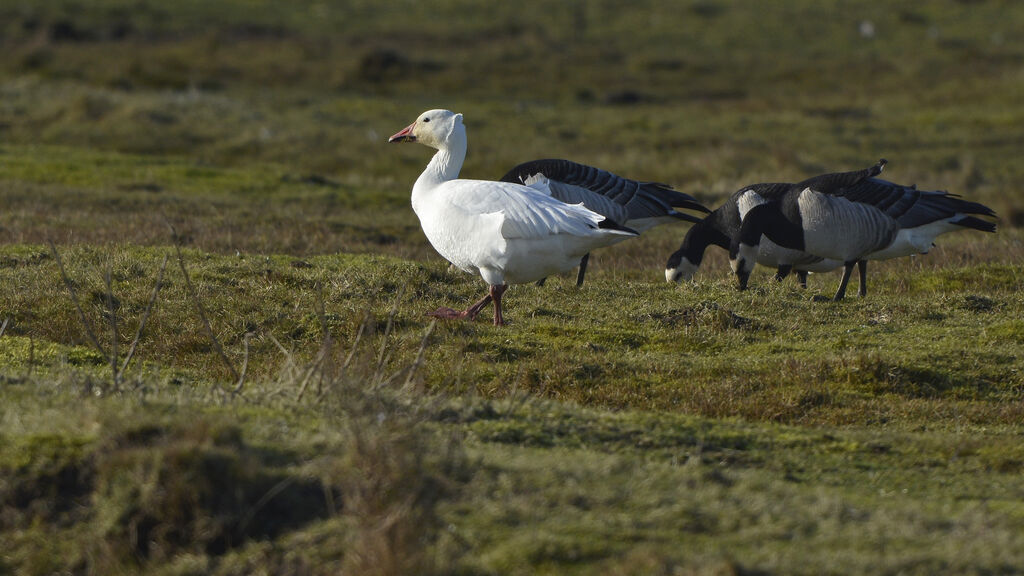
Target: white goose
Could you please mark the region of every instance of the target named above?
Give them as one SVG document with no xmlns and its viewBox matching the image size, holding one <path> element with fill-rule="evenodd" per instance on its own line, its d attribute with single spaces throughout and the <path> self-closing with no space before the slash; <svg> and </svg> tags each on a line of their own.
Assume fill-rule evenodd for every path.
<svg viewBox="0 0 1024 576">
<path fill-rule="evenodd" d="M 504 182 L 521 183 L 539 190 L 563 202 L 571 204 L 581 203 L 590 210 L 641 233 L 658 225 L 683 221 L 698 223 L 701 219 L 675 209 L 697 210 L 706 213 L 711 211 L 692 196 L 673 189 L 662 183 L 632 180 L 595 167 L 563 159 L 541 159 L 518 164 L 500 179 Z M 577 287 L 583 284 L 589 256 L 589 252 L 581 260 L 577 277 Z"/>
<path fill-rule="evenodd" d="M 495 326 L 504 324 L 501 307 L 501 298 L 508 285 L 533 282 L 550 275 L 571 271 L 589 251 L 632 237 L 638 234 L 580 205 L 566 204 L 529 186 L 504 182 L 457 179 L 467 152 L 467 137 L 461 114 L 439 109 L 422 113 L 417 120 L 390 138 L 389 142 L 418 142 L 438 150 L 413 186 L 411 198 L 413 208 L 430 243 L 445 259 L 466 272 L 479 274 L 489 286 L 488 295 L 461 312 L 443 307 L 428 314 L 442 318 L 475 318 L 486 305 L 493 301 Z"/>
</svg>

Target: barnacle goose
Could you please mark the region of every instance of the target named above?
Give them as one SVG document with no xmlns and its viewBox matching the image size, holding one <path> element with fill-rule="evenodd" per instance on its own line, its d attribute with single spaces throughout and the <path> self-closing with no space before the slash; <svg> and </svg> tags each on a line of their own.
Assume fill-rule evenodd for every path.
<svg viewBox="0 0 1024 576">
<path fill-rule="evenodd" d="M 883 158 L 875 165 L 864 170 L 823 175 L 791 187 L 778 197 L 750 209 L 745 216 L 738 236 L 733 239 L 731 264 L 739 280 L 740 288 L 745 288 L 763 235 L 779 245 L 843 262 L 844 274 L 834 300 L 842 300 L 853 268 L 857 264 L 860 278 L 859 296 L 866 296 L 866 260 L 885 259 L 928 252 L 938 235 L 965 228 L 995 233 L 996 225 L 973 215 L 996 216 L 991 209 L 981 204 L 963 200 L 957 195 L 942 191 L 924 191 L 876 178 L 887 163 Z"/>
<path fill-rule="evenodd" d="M 701 222 L 699 218 L 676 209 L 693 210 L 705 213 L 711 212 L 695 198 L 661 183 L 635 181 L 598 168 L 562 159 L 540 159 L 519 164 L 502 177 L 500 181 L 528 185 L 568 204 L 582 204 L 589 209 L 640 233 L 661 224 L 680 221 Z M 582 286 L 589 257 L 589 252 L 581 260 L 577 277 L 577 286 Z"/>
<path fill-rule="evenodd" d="M 738 236 L 742 222 L 742 216 L 755 205 L 777 199 L 792 187 L 793 183 L 760 183 L 743 187 L 731 195 L 729 199 L 698 223 L 691 227 L 685 236 L 680 248 L 669 257 L 666 266 L 665 275 L 668 282 L 689 281 L 700 267 L 706 249 L 713 245 L 730 251 L 733 238 Z M 800 251 L 788 249 L 762 237 L 756 259 L 759 265 L 776 268 L 776 279 L 781 280 L 795 270 L 801 286 L 806 287 L 807 272 L 827 272 L 841 266 L 842 262 L 823 258 Z"/>
</svg>

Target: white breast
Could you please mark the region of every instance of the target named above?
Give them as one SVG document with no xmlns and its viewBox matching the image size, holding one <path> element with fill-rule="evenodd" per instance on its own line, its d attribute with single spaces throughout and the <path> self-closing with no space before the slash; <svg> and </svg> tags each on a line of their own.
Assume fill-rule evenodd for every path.
<svg viewBox="0 0 1024 576">
<path fill-rule="evenodd" d="M 500 259 L 506 248 L 506 242 L 500 233 L 503 217 L 499 212 L 488 214 L 473 214 L 452 205 L 441 202 L 414 203 L 413 208 L 419 218 L 424 233 L 430 243 L 441 256 L 462 270 L 474 273 L 479 273 L 478 263 Z"/>
</svg>

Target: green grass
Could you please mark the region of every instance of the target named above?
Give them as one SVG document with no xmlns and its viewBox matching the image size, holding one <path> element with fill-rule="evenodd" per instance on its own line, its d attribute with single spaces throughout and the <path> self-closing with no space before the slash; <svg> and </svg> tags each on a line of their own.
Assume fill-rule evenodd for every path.
<svg viewBox="0 0 1024 576">
<path fill-rule="evenodd" d="M 217 1 L 172 3 L 48 1 L 0 4 L 0 325 L 0 552 L 0 573 L 205 574 L 850 574 L 1014 573 L 1024 565 L 1021 424 L 1024 419 L 1024 286 L 1020 144 L 1024 11 L 1011 2 L 825 3 L 795 0 L 760 7 L 741 2 L 526 4 Z M 465 305 L 483 294 L 481 280 L 450 270 L 424 239 L 407 198 L 429 150 L 384 143 L 420 111 L 439 106 L 464 112 L 471 142 L 464 175 L 495 179 L 519 161 L 563 156 L 639 179 L 667 182 L 713 206 L 746 182 L 791 180 L 888 159 L 887 178 L 984 202 L 1000 214 L 998 234 L 950 234 L 927 256 L 870 264 L 868 298 L 829 303 L 839 275 L 813 275 L 807 292 L 758 269 L 747 292 L 736 292 L 723 252 L 711 249 L 694 284 L 668 285 L 661 270 L 686 230 L 672 225 L 595 254 L 583 289 L 565 277 L 508 291 L 505 329 L 483 322 L 431 322 L 425 311 Z M 151 312 L 145 313 L 165 258 L 167 263 Z M 130 365 L 119 368 L 145 317 Z M 864 19 L 876 28 L 870 39 L 857 32 Z"/>
</svg>

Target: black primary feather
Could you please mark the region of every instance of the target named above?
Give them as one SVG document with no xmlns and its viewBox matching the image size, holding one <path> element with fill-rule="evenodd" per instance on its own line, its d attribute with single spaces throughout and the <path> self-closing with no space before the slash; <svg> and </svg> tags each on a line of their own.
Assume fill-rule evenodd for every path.
<svg viewBox="0 0 1024 576">
<path fill-rule="evenodd" d="M 635 181 L 598 168 L 562 159 L 542 159 L 519 164 L 501 178 L 505 182 L 521 183 L 538 173 L 553 181 L 583 188 L 610 199 L 626 209 L 629 219 L 634 219 L 669 216 L 695 221 L 694 217 L 677 212 L 675 208 L 701 211 L 705 213 L 711 212 L 695 198 L 661 183 Z M 553 188 L 553 193 L 557 193 L 557 189 Z"/>
</svg>

